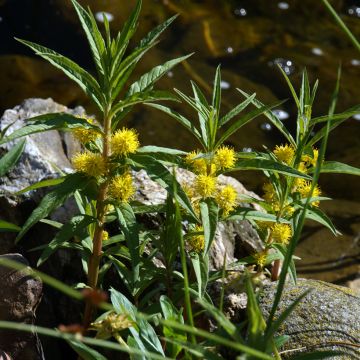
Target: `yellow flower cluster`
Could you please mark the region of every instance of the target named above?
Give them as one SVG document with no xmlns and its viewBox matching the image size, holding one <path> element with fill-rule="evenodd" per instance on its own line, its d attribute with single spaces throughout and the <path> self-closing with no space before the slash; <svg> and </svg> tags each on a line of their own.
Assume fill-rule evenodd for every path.
<svg viewBox="0 0 360 360">
<path fill-rule="evenodd" d="M 235 152 L 233 149 L 226 146 L 220 146 L 215 153 L 214 160 L 216 167 L 220 169 L 229 169 L 234 167 L 235 165 L 236 157 Z"/>
<path fill-rule="evenodd" d="M 306 167 L 310 167 L 311 166 L 315 167 L 316 165 L 319 153 L 318 149 L 314 148 L 312 149 L 313 155 L 314 156 L 307 155 L 303 155 L 301 159 L 304 163 Z"/>
<path fill-rule="evenodd" d="M 261 251 L 263 252 L 255 253 L 253 256 L 254 259 L 256 264 L 262 269 L 265 266 L 267 257 L 267 253 L 265 251 Z"/>
<path fill-rule="evenodd" d="M 105 230 L 103 231 L 102 240 L 105 241 L 109 239 L 109 233 Z"/>
<path fill-rule="evenodd" d="M 198 225 L 196 225 L 194 231 L 195 232 L 201 234 L 195 234 L 188 239 L 188 244 L 192 251 L 199 253 L 204 250 L 205 244 L 205 240 L 203 232 L 204 231 L 202 226 Z"/>
<path fill-rule="evenodd" d="M 95 141 L 101 135 L 100 132 L 94 129 L 88 129 L 83 127 L 79 127 L 72 130 L 73 134 L 77 140 L 83 144 L 86 144 L 92 141 Z M 85 119 L 89 124 L 93 124 L 94 120 L 85 116 L 76 116 L 79 118 Z"/>
<path fill-rule="evenodd" d="M 236 207 L 237 199 L 237 192 L 234 187 L 230 185 L 226 185 L 226 186 L 220 189 L 217 193 L 215 197 L 216 202 L 223 211 L 224 215 L 226 216 Z"/>
<path fill-rule="evenodd" d="M 75 170 L 90 176 L 98 177 L 104 175 L 106 171 L 106 164 L 101 154 L 97 153 L 87 152 L 83 152 L 75 155 L 72 159 L 72 163 Z"/>
<path fill-rule="evenodd" d="M 201 197 L 204 198 L 210 197 L 214 195 L 216 188 L 217 181 L 216 177 L 209 175 L 204 175 L 200 174 L 195 178 L 194 187 L 195 192 Z"/>
<path fill-rule="evenodd" d="M 114 177 L 110 183 L 108 192 L 110 197 L 119 202 L 128 202 L 134 195 L 136 190 L 133 184 L 132 178 L 130 173 L 125 173 L 125 174 Z"/>
<path fill-rule="evenodd" d="M 310 196 L 312 184 L 310 181 L 303 181 L 298 185 L 297 190 L 300 194 L 302 198 L 306 198 Z M 321 194 L 321 189 L 316 185 L 314 188 L 312 195 L 312 197 L 319 197 Z M 311 203 L 313 204 L 312 205 L 317 207 L 320 203 L 320 201 L 315 201 Z"/>
<path fill-rule="evenodd" d="M 292 146 L 288 145 L 283 145 L 279 146 L 277 145 L 273 151 L 274 155 L 276 156 L 278 160 L 283 162 L 288 165 L 290 165 L 292 162 L 294 158 L 295 153 L 295 149 Z"/>
<path fill-rule="evenodd" d="M 108 338 L 120 331 L 134 326 L 134 322 L 130 320 L 126 314 L 117 314 L 114 312 L 110 312 L 105 318 L 101 320 L 91 324 L 91 326 L 93 329 L 98 331 L 98 336 L 101 338 Z"/>
<path fill-rule="evenodd" d="M 129 154 L 135 153 L 138 149 L 140 145 L 137 132 L 133 129 L 124 128 L 116 131 L 111 138 L 111 147 L 113 155 L 126 156 Z"/>
<path fill-rule="evenodd" d="M 291 238 L 292 234 L 292 230 L 290 225 L 281 223 L 275 223 L 271 228 L 271 236 L 273 241 L 277 243 L 280 243 L 285 245 L 289 243 L 289 241 Z"/>
<path fill-rule="evenodd" d="M 216 170 L 216 165 L 210 160 L 203 157 L 199 157 L 202 155 L 199 151 L 191 151 L 185 158 L 185 162 L 190 166 L 194 173 L 199 174 L 205 175 L 209 173 L 210 174 L 215 174 L 217 169 Z"/>
</svg>

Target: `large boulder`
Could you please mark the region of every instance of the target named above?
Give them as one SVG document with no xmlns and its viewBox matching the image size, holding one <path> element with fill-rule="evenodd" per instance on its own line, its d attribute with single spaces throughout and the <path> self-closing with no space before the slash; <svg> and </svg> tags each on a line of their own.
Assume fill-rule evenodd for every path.
<svg viewBox="0 0 360 360">
<path fill-rule="evenodd" d="M 42 295 L 42 281 L 38 278 L 31 275 L 29 267 L 22 270 L 14 270 L 4 266 L 0 266 L 0 280 L 1 284 L 0 291 L 0 320 L 31 324 L 35 324 L 35 312 L 40 302 Z M 40 360 L 44 359 L 42 348 L 39 338 L 35 332 L 31 333 L 11 330 L 0 329 L 0 349 L 4 351 L 14 360 Z M 8 254 L 6 255 L 0 255 L 0 259 L 6 259 L 18 262 L 27 266 L 28 264 L 27 260 L 20 254 Z M 2 356 L 6 359 L 5 355 Z"/>
<path fill-rule="evenodd" d="M 295 308 L 291 315 L 279 329 L 278 335 L 288 335 L 290 338 L 283 348 L 283 359 L 299 353 L 320 350 L 337 350 L 344 351 L 344 355 L 333 357 L 335 359 L 360 359 L 360 292 L 321 281 L 304 279 L 298 279 L 296 286 L 287 282 L 275 318 L 288 307 L 302 294 L 306 291 L 310 291 Z M 277 283 L 270 283 L 264 287 L 260 300 L 260 305 L 264 315 L 268 317 L 276 293 Z"/>
</svg>

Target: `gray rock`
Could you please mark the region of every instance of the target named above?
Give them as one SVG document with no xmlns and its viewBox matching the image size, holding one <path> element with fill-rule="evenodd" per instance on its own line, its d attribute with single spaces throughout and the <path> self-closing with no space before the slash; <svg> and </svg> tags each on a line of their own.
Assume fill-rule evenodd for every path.
<svg viewBox="0 0 360 360">
<path fill-rule="evenodd" d="M 35 312 L 41 299 L 42 293 L 42 283 L 40 279 L 31 275 L 29 268 L 20 271 L 11 269 L 0 265 L 0 280 L 1 284 L 0 291 L 0 318 L 1 320 L 33 324 L 35 323 Z M 37 334 L 11 330 L 2 329 L 0 332 L 0 348 L 8 354 L 12 359 L 17 360 L 28 359 L 35 360 L 44 358 L 41 344 Z M 4 258 L 22 263 L 28 265 L 27 261 L 21 254 L 9 254 L 5 255 L 0 255 L 0 259 Z"/>
<path fill-rule="evenodd" d="M 341 350 L 347 354 L 332 358 L 337 359 L 360 359 L 360 293 L 347 288 L 316 280 L 298 279 L 297 286 L 287 283 L 276 316 L 283 311 L 305 291 L 310 290 L 309 294 L 301 301 L 280 329 L 278 335 L 287 335 L 291 337 L 282 350 L 286 352 L 282 355 L 284 359 L 298 353 L 319 350 Z M 260 297 L 260 305 L 266 318 L 268 317 L 275 295 L 277 283 L 272 283 L 265 286 Z"/>
</svg>

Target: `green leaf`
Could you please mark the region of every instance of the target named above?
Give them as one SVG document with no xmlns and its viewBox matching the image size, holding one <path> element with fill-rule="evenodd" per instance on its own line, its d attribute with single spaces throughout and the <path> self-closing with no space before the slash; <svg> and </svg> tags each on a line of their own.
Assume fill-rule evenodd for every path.
<svg viewBox="0 0 360 360">
<path fill-rule="evenodd" d="M 207 254 L 210 249 L 215 236 L 216 229 L 218 221 L 218 215 L 219 209 L 217 204 L 215 200 L 211 198 L 204 199 L 200 203 L 200 210 L 202 221 L 204 231 L 205 243 L 204 253 Z"/>
<path fill-rule="evenodd" d="M 184 56 L 168 61 L 161 65 L 155 67 L 147 73 L 141 76 L 140 79 L 131 85 L 127 94 L 127 97 L 133 95 L 133 94 L 150 90 L 154 83 L 156 82 L 165 74 L 176 65 L 190 57 L 192 54 Z"/>
<path fill-rule="evenodd" d="M 134 295 L 137 290 L 137 283 L 139 279 L 140 263 L 140 248 L 139 227 L 137 223 L 135 215 L 130 205 L 126 203 L 123 203 L 115 208 L 122 232 L 124 233 L 126 242 L 130 253 L 132 266 L 131 271 L 131 279 L 133 291 L 135 293 L 131 294 Z"/>
<path fill-rule="evenodd" d="M 69 197 L 73 194 L 75 190 L 83 188 L 87 183 L 89 179 L 80 174 L 76 173 L 74 174 L 67 175 L 65 181 L 57 187 L 51 192 L 45 195 L 39 205 L 32 213 L 26 221 L 16 239 L 16 243 L 23 237 L 28 230 L 40 220 L 46 217 L 53 211 L 64 203 L 68 197 Z"/>
<path fill-rule="evenodd" d="M 281 67 L 279 63 L 278 66 L 278 67 L 280 71 L 284 77 L 291 92 L 294 100 L 296 104 L 297 108 L 300 114 L 302 111 L 302 107 L 301 107 L 299 99 L 293 86 L 289 78 L 285 72 Z"/>
<path fill-rule="evenodd" d="M 102 112 L 103 109 L 104 97 L 97 82 L 94 77 L 74 62 L 71 60 L 59 54 L 52 50 L 32 42 L 19 39 L 15 39 L 34 50 L 36 54 L 49 61 L 53 65 L 63 71 L 68 77 L 76 82 L 83 90 L 97 105 Z"/>
<path fill-rule="evenodd" d="M 173 110 L 169 108 L 162 105 L 156 104 L 147 104 L 147 105 L 155 108 L 162 111 L 175 119 L 183 126 L 193 134 L 202 145 L 205 145 L 202 140 L 201 134 L 200 133 L 197 129 L 190 121 L 180 114 Z"/>
<path fill-rule="evenodd" d="M 25 140 L 19 142 L 10 149 L 0 160 L 0 177 L 4 176 L 7 173 L 17 164 L 25 147 Z"/>
<path fill-rule="evenodd" d="M 215 75 L 213 92 L 212 99 L 212 106 L 216 113 L 215 117 L 218 118 L 219 118 L 220 114 L 221 94 L 221 76 L 220 65 L 218 65 Z"/>
<path fill-rule="evenodd" d="M 314 118 L 311 120 L 311 124 L 314 125 L 323 122 L 329 121 L 330 120 L 332 122 L 340 120 L 345 120 L 355 115 L 359 114 L 360 110 L 360 106 L 356 106 L 342 113 L 338 114 L 330 115 L 326 115 Z"/>
<path fill-rule="evenodd" d="M 107 358 L 105 357 L 97 351 L 91 348 L 83 343 L 79 341 L 71 340 L 67 340 L 67 342 L 74 351 L 84 360 L 107 360 Z"/>
<path fill-rule="evenodd" d="M 111 112 L 112 116 L 117 117 L 120 112 L 124 111 L 125 108 L 131 107 L 137 104 L 143 103 L 143 104 L 151 102 L 160 101 L 168 101 L 166 100 L 178 101 L 174 95 L 167 91 L 163 91 L 159 90 L 155 91 L 151 90 L 133 94 L 133 95 L 119 102 L 112 108 Z"/>
<path fill-rule="evenodd" d="M 9 222 L 0 219 L 0 232 L 17 232 L 21 231 L 21 228 L 18 226 Z"/>
<path fill-rule="evenodd" d="M 241 160 L 236 163 L 234 168 L 227 171 L 228 172 L 232 171 L 245 170 L 264 170 L 272 172 L 276 172 L 284 174 L 289 176 L 303 178 L 308 180 L 312 180 L 310 176 L 305 174 L 286 165 L 280 163 L 276 161 L 265 159 L 247 159 L 245 160 Z"/>
<path fill-rule="evenodd" d="M 65 177 L 61 177 L 59 178 L 49 179 L 41 181 L 40 181 L 21 190 L 13 194 L 16 195 L 20 195 L 27 192 L 41 188 L 46 187 L 58 185 L 65 181 Z"/>
<path fill-rule="evenodd" d="M 102 37 L 95 20 L 90 11 L 88 13 L 76 0 L 72 0 L 73 5 L 77 13 L 84 31 L 88 40 L 89 45 L 92 52 L 95 63 L 98 69 L 104 71 L 102 60 L 103 55 L 105 51 L 105 43 Z"/>
<path fill-rule="evenodd" d="M 280 119 L 271 111 L 266 111 L 263 115 L 267 117 L 271 122 L 285 137 L 289 142 L 291 144 L 295 147 L 296 145 L 295 141 L 290 133 L 286 128 Z M 252 99 L 252 104 L 258 108 L 262 107 L 265 105 L 256 99 Z M 236 89 L 247 98 L 251 97 L 250 96 L 250 95 L 240 89 Z"/>
<path fill-rule="evenodd" d="M 259 116 L 273 108 L 283 103 L 283 101 L 281 101 L 270 105 L 264 106 L 261 107 L 250 112 L 239 119 L 232 124 L 224 133 L 220 138 L 215 146 L 215 148 L 219 146 L 233 134 L 243 126 L 258 116 Z"/>
<path fill-rule="evenodd" d="M 132 335 L 135 339 L 140 347 L 141 348 L 146 348 L 146 350 L 154 352 L 165 356 L 160 342 L 157 335 L 154 330 L 150 323 L 142 318 L 137 317 L 137 310 L 124 295 L 112 288 L 110 289 L 111 297 L 111 301 L 117 313 L 122 314 L 128 314 L 132 320 L 136 323 L 136 328 L 132 327 L 129 329 Z"/>
<path fill-rule="evenodd" d="M 191 255 L 190 259 L 192 263 L 196 279 L 198 290 L 198 295 L 201 300 L 205 295 L 209 278 L 209 258 L 207 254 L 203 256 L 200 254 L 195 253 Z"/>
<path fill-rule="evenodd" d="M 289 223 L 289 221 L 281 218 L 279 220 L 276 215 L 266 213 L 264 212 L 258 211 L 248 207 L 237 207 L 236 210 L 231 213 L 227 218 L 227 220 L 248 220 L 261 221 L 274 222 Z"/>
<path fill-rule="evenodd" d="M 220 119 L 219 123 L 219 127 L 223 126 L 224 125 L 234 117 L 236 116 L 243 110 L 251 103 L 252 103 L 255 98 L 256 94 L 257 93 L 254 93 L 246 99 L 246 100 L 239 104 L 231 110 L 224 116 Z"/>
<path fill-rule="evenodd" d="M 306 216 L 307 218 L 315 221 L 323 225 L 329 229 L 334 235 L 341 235 L 341 233 L 336 229 L 334 225 L 330 219 L 321 209 L 314 207 L 309 207 L 307 210 Z"/>
<path fill-rule="evenodd" d="M 344 174 L 355 175 L 360 176 L 360 168 L 357 168 L 340 162 L 332 161 L 327 161 L 322 164 L 320 173 L 333 173 Z"/>
<path fill-rule="evenodd" d="M 71 239 L 75 235 L 79 235 L 83 234 L 87 226 L 97 221 L 96 219 L 90 216 L 86 215 L 80 215 L 78 216 L 74 216 L 68 223 L 63 225 L 52 241 L 48 244 L 42 253 L 37 263 L 38 267 L 44 263 L 63 243 Z"/>
<path fill-rule="evenodd" d="M 18 138 L 36 133 L 48 131 L 52 130 L 69 129 L 73 129 L 81 127 L 88 129 L 100 130 L 97 126 L 89 124 L 85 119 L 79 118 L 69 114 L 65 113 L 53 113 L 51 114 L 46 114 L 34 117 L 27 120 L 27 125 L 13 132 L 9 135 L 0 140 L 0 145 L 10 141 Z"/>
<path fill-rule="evenodd" d="M 297 275 L 296 268 L 294 261 L 295 256 L 292 256 L 292 258 L 289 263 L 289 271 L 290 277 L 294 285 L 295 284 L 296 284 L 297 279 Z M 278 252 L 281 256 L 281 260 L 284 260 L 286 256 L 287 250 L 288 252 L 287 246 L 280 244 L 275 243 L 271 245 L 273 246 L 272 247 L 278 250 Z"/>
</svg>

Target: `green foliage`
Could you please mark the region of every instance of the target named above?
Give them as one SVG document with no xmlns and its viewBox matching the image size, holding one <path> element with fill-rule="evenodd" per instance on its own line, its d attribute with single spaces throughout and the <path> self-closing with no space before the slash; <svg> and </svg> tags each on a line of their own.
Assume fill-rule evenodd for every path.
<svg viewBox="0 0 360 360">
<path fill-rule="evenodd" d="M 175 66 L 187 59 L 189 55 L 170 60 L 151 69 L 130 85 L 129 80 L 138 62 L 157 42 L 158 37 L 177 17 L 172 17 L 152 30 L 130 51 L 129 44 L 137 28 L 141 5 L 139 0 L 120 32 L 113 37 L 105 15 L 103 36 L 91 11 L 71 0 L 87 38 L 97 74 L 91 74 L 69 59 L 49 49 L 29 41 L 19 40 L 74 80 L 95 103 L 101 114 L 99 121 L 67 114 L 48 114 L 29 119 L 26 126 L 6 136 L 7 128 L 1 135 L 0 144 L 33 134 L 53 130 L 69 131 L 81 140 L 85 151 L 73 158 L 75 172 L 55 179 L 41 181 L 19 191 L 16 195 L 48 186 L 55 186 L 41 201 L 22 227 L 0 220 L 0 231 L 18 231 L 17 242 L 39 221 L 59 230 L 48 245 L 36 247 L 33 251 L 41 250 L 38 267 L 59 249 L 79 252 L 88 284 L 71 287 L 35 269 L 29 274 L 39 277 L 47 284 L 75 299 L 86 303 L 82 328 L 96 337 L 77 336 L 56 330 L 37 328 L 38 333 L 65 340 L 82 359 L 106 359 L 99 348 L 125 352 L 132 359 L 226 359 L 226 352 L 239 359 L 281 359 L 281 349 L 288 340 L 288 336 L 278 336 L 279 329 L 307 294 L 303 294 L 275 318 L 287 275 L 296 283 L 295 249 L 306 219 L 314 220 L 338 234 L 330 219 L 317 205 L 328 198 L 322 196 L 317 185 L 320 173 L 340 173 L 360 175 L 360 170 L 348 165 L 324 159 L 329 132 L 360 110 L 359 105 L 335 115 L 335 107 L 339 89 L 340 72 L 328 115 L 311 118 L 318 82 L 311 88 L 306 71 L 303 72 L 300 92 L 296 91 L 287 75 L 283 74 L 297 108 L 296 133 L 292 134 L 271 110 L 284 102 L 266 105 L 245 91 L 237 89 L 246 99 L 225 114 L 221 114 L 221 67 L 216 68 L 210 100 L 195 82 L 191 82 L 192 97 L 176 89 L 176 94 L 154 88 L 157 81 Z M 155 146 L 140 146 L 137 133 L 132 129 L 121 128 L 121 123 L 137 104 L 145 104 L 166 113 L 189 131 L 202 148 L 189 154 L 180 150 Z M 233 264 L 228 264 L 225 257 L 222 271 L 210 270 L 209 255 L 220 221 L 249 220 L 257 230 L 265 248 L 261 253 L 250 255 Z M 284 137 L 288 144 L 271 150 L 248 153 L 238 152 L 226 145 L 227 141 L 244 126 L 260 115 L 266 116 Z M 234 186 L 220 184 L 219 176 L 229 171 L 262 171 L 267 178 L 264 200 L 242 196 L 241 201 Z M 234 273 L 230 270 L 241 264 L 247 269 L 235 279 L 247 294 L 248 302 L 245 319 L 239 324 L 232 323 L 222 311 L 226 282 Z M 167 191 L 166 204 L 146 205 L 134 200 L 135 187 L 132 173 L 143 169 L 150 178 Z M 271 274 L 273 279 L 279 278 L 276 270 L 281 262 L 282 266 L 276 294 L 269 317 L 265 319 L 258 304 L 259 278 Z M 112 266 L 123 284 L 124 294 L 114 288 L 110 288 L 111 304 L 91 301 L 91 296 L 104 289 L 104 279 Z M 46 218 L 72 196 L 75 200 L 79 211 L 64 225 Z M 0 161 L 0 177 L 12 169 L 23 151 L 26 142 L 20 141 Z M 157 101 L 184 101 L 195 113 L 197 123 Z M 154 215 L 161 223 L 157 229 L 148 228 L 139 222 L 139 215 Z M 335 352 L 321 352 L 294 357 L 300 359 L 317 359 L 333 356 Z M 33 332 L 29 325 L 0 322 L 0 327 Z M 178 180 L 178 168 L 190 170 L 188 183 Z M 25 266 L 0 258 L 0 265 L 23 270 Z M 209 294 L 210 285 L 221 285 L 219 300 Z M 257 204 L 260 208 L 247 207 L 244 202 Z M 90 296 L 77 290 L 86 286 Z M 320 150 L 313 147 L 321 141 Z M 209 320 L 214 324 L 210 332 Z M 101 312 L 96 320 L 92 316 Z"/>
</svg>

